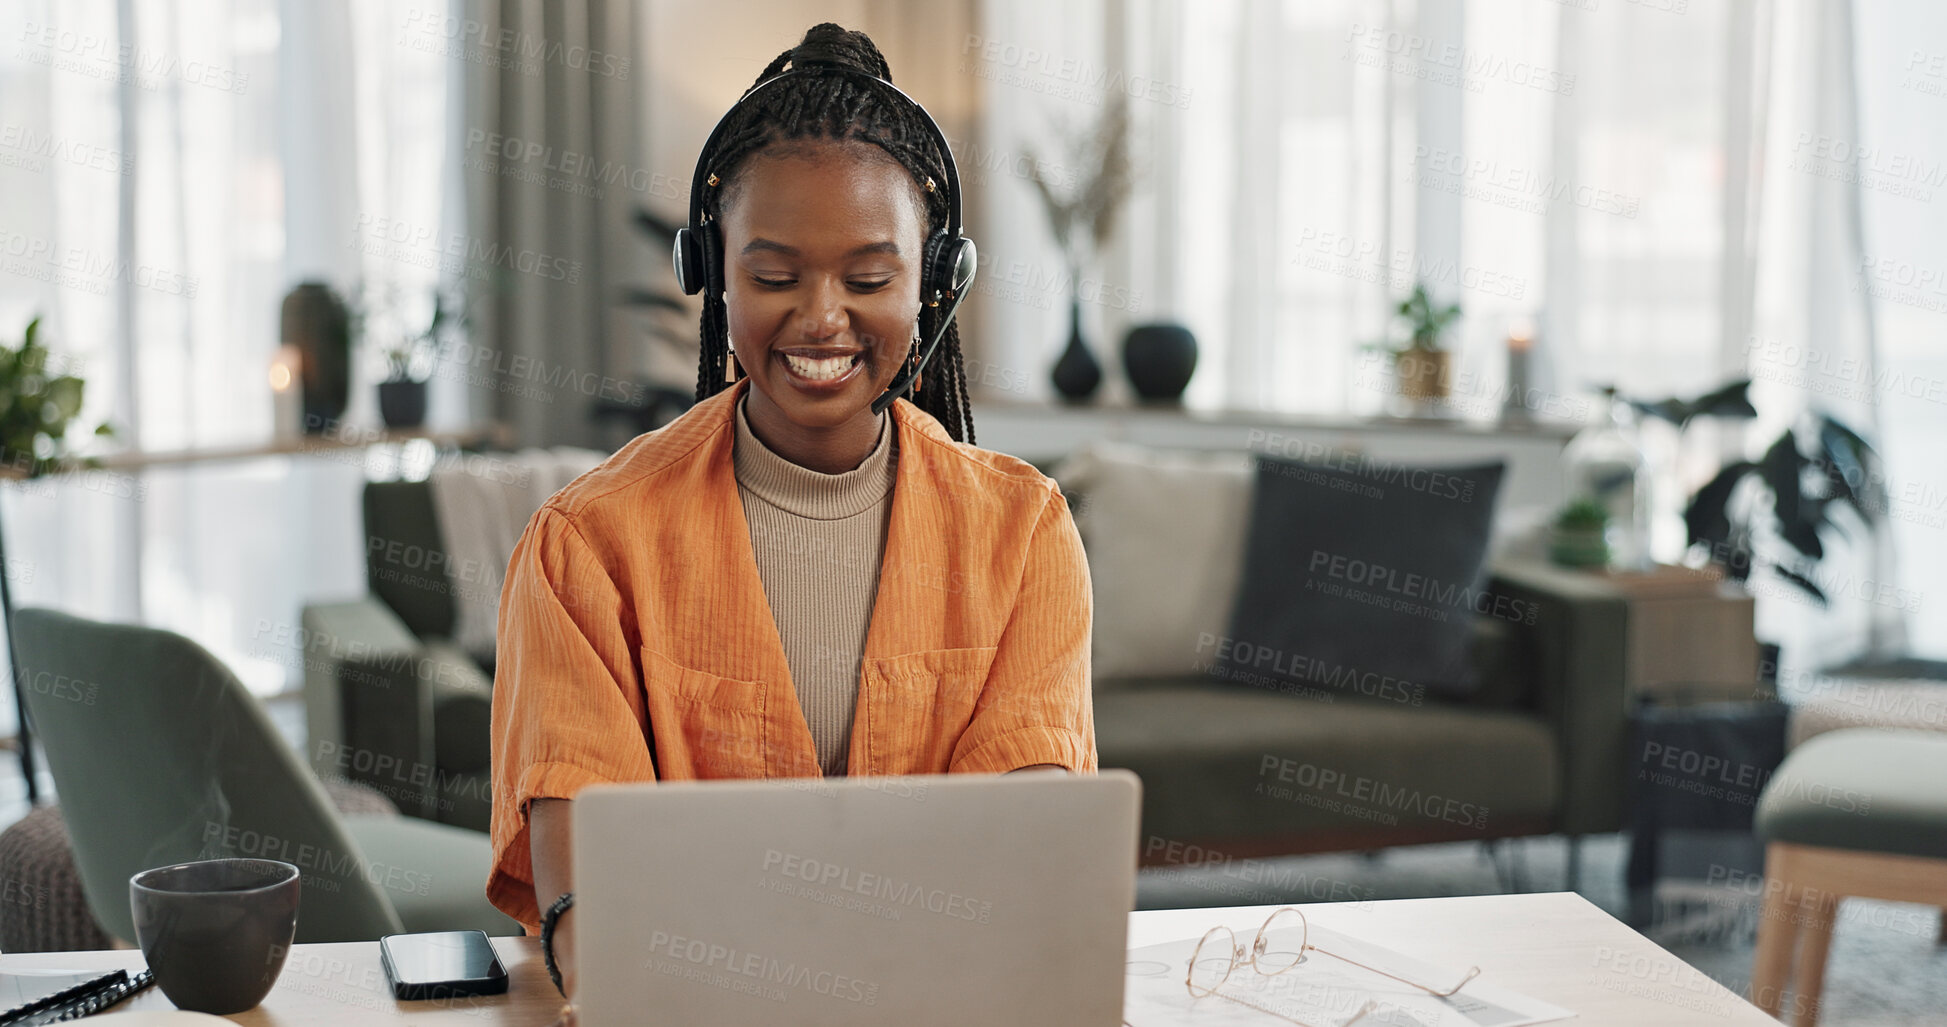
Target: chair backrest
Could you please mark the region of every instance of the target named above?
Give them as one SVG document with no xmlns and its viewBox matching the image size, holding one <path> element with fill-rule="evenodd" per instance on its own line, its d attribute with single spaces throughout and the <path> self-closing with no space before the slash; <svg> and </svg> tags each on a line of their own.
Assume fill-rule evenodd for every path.
<svg viewBox="0 0 1947 1027">
<path fill-rule="evenodd" d="M 364 487 L 362 507 L 367 548 L 366 557 L 369 590 L 396 613 L 418 638 L 453 637 L 458 615 L 449 573 L 446 543 L 439 524 L 429 481 L 370 482 Z"/>
<path fill-rule="evenodd" d="M 152 628 L 95 622 L 50 610 L 22 608 L 15 614 L 12 634 L 31 723 L 45 750 L 90 907 L 102 926 L 125 941 L 136 941 L 128 897 L 130 876 L 149 868 L 202 859 L 242 856 L 277 859 L 297 865 L 303 875 L 297 941 L 363 941 L 403 930 L 397 912 L 376 884 L 365 857 L 347 833 L 319 782 L 279 736 L 259 701 L 207 650 L 180 635 Z"/>
</svg>

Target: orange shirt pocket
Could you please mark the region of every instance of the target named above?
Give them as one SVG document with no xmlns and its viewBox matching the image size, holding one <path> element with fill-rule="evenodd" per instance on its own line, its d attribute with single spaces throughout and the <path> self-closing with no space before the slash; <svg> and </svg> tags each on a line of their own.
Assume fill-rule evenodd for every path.
<svg viewBox="0 0 1947 1027">
<path fill-rule="evenodd" d="M 668 656 L 645 646 L 641 650 L 645 695 L 660 776 L 665 780 L 765 777 L 768 743 L 765 710 L 767 691 L 763 683 L 724 677 L 679 664 Z"/>
<path fill-rule="evenodd" d="M 875 774 L 923 774 L 947 772 L 956 743 L 972 721 L 997 650 L 995 646 L 927 650 L 864 660 L 859 712 L 871 759 L 863 772 Z"/>
</svg>

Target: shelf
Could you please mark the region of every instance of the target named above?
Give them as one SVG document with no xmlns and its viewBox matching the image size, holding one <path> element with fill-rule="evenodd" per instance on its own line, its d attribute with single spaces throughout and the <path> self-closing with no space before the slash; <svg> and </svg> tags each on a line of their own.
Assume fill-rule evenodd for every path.
<svg viewBox="0 0 1947 1027">
<path fill-rule="evenodd" d="M 1071 404 L 1007 400 L 974 402 L 973 410 L 977 425 L 983 417 L 1010 420 L 1044 419 L 1078 421 L 1135 421 L 1221 427 L 1280 427 L 1294 430 L 1462 434 L 1485 437 L 1510 436 L 1567 441 L 1584 426 L 1576 422 L 1552 420 L 1512 421 L 1487 421 L 1440 417 L 1408 417 L 1384 415 L 1311 415 L 1269 410 L 1199 410 L 1168 404 L 1092 403 Z"/>
<path fill-rule="evenodd" d="M 88 463 L 74 463 L 49 472 L 42 477 L 98 471 L 138 472 L 158 466 L 180 466 L 284 456 L 305 456 L 361 449 L 381 445 L 425 441 L 439 447 L 465 447 L 482 444 L 511 445 L 511 433 L 506 424 L 492 423 L 455 431 L 395 430 L 345 427 L 328 434 L 299 436 L 262 442 L 172 450 L 126 450 L 93 455 Z M 0 469 L 0 480 L 26 480 L 27 476 L 15 468 Z"/>
</svg>

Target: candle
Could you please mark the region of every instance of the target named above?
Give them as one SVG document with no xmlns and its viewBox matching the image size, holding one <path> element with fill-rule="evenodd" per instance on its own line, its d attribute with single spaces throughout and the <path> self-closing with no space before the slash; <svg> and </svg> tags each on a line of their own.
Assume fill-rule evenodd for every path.
<svg viewBox="0 0 1947 1027">
<path fill-rule="evenodd" d="M 1519 318 L 1510 325 L 1507 343 L 1508 351 L 1507 392 L 1503 407 L 1502 417 L 1504 422 L 1523 422 L 1532 420 L 1532 412 L 1529 405 L 1529 357 L 1533 344 L 1533 326 L 1526 318 Z"/>
<path fill-rule="evenodd" d="M 268 377 L 273 397 L 273 439 L 295 438 L 301 434 L 303 413 L 302 380 L 302 352 L 296 345 L 283 345 L 276 350 L 269 367 Z"/>
<path fill-rule="evenodd" d="M 1531 348 L 1533 339 L 1533 330 L 1531 322 L 1524 318 L 1515 320 L 1509 329 L 1508 348 L 1513 352 L 1525 353 Z"/>
</svg>

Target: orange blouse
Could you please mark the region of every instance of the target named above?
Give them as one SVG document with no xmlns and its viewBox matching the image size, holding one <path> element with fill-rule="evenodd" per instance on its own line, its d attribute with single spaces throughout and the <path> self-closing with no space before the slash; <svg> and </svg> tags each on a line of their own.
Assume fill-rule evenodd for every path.
<svg viewBox="0 0 1947 1027">
<path fill-rule="evenodd" d="M 624 448 L 549 500 L 531 520 L 512 556 L 500 602 L 492 720 L 493 854 L 486 894 L 497 907 L 534 929 L 540 919 L 532 886 L 527 813 L 534 798 L 567 798 L 596 782 L 818 776 L 819 764 L 757 568 L 733 473 L 734 404 L 750 383 L 747 377 Z M 890 406 L 900 444 L 893 503 L 862 668 L 847 770 L 850 776 L 1005 771 L 1046 763 L 1085 773 L 1097 769 L 1090 686 L 1091 589 L 1083 550 L 1066 501 L 1054 482 L 1020 459 L 953 441 L 936 419 L 902 398 Z"/>
</svg>

